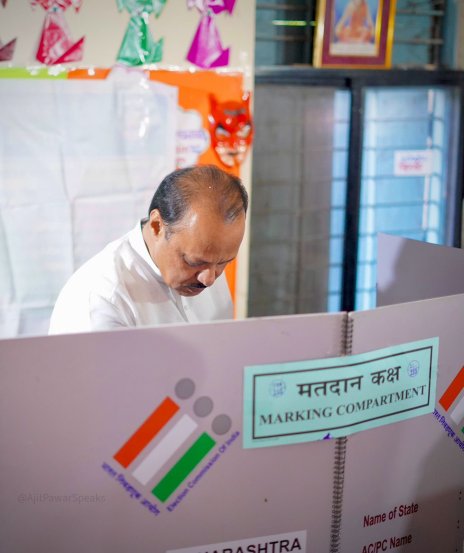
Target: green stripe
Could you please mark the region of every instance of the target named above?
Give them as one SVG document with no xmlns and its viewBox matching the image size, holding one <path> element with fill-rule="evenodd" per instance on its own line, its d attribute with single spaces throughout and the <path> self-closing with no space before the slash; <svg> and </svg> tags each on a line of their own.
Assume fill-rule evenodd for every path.
<svg viewBox="0 0 464 553">
<path fill-rule="evenodd" d="M 53 70 L 51 75 L 49 68 L 44 68 L 30 69 L 18 67 L 16 68 L 4 68 L 0 69 L 0 79 L 4 78 L 11 79 L 67 79 L 68 71 L 66 70 L 56 70 L 57 74 Z"/>
<path fill-rule="evenodd" d="M 203 433 L 190 448 L 168 472 L 157 485 L 153 488 L 152 492 L 160 501 L 164 502 L 177 488 L 182 482 L 194 469 L 210 451 L 216 443 L 207 433 Z"/>
</svg>

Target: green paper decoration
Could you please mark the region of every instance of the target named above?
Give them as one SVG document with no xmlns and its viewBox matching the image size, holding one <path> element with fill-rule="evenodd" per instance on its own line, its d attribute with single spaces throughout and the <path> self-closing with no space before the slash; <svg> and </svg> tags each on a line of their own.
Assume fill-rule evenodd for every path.
<svg viewBox="0 0 464 553">
<path fill-rule="evenodd" d="M 148 17 L 152 12 L 157 18 L 164 9 L 167 0 L 116 0 L 119 11 L 126 10 L 130 13 L 131 17 L 117 56 L 117 61 L 123 63 L 133 66 L 137 66 L 154 63 L 161 61 L 163 54 L 163 38 L 157 41 L 154 40 L 149 28 L 149 21 Z"/>
</svg>

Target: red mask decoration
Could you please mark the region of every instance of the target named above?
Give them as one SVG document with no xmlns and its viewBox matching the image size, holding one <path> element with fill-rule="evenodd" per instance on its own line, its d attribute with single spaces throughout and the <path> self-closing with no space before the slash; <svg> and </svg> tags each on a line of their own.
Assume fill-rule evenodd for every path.
<svg viewBox="0 0 464 553">
<path fill-rule="evenodd" d="M 211 141 L 217 155 L 222 163 L 227 167 L 231 168 L 242 163 L 246 155 L 248 148 L 252 142 L 253 130 L 250 108 L 250 93 L 245 93 L 240 101 L 229 101 L 218 103 L 214 96 L 210 96 L 210 100 L 211 112 L 209 116 Z"/>
</svg>

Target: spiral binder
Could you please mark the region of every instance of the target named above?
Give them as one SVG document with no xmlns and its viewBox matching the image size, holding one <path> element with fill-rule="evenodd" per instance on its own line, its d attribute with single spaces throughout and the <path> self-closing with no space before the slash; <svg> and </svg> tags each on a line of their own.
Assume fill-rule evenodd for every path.
<svg viewBox="0 0 464 553">
<path fill-rule="evenodd" d="M 341 355 L 352 355 L 352 344 L 353 336 L 354 320 L 349 313 L 346 313 L 346 316 L 343 322 L 342 334 Z"/>
<path fill-rule="evenodd" d="M 339 551 L 343 498 L 344 480 L 344 473 L 346 454 L 346 452 L 348 437 L 337 438 L 335 445 L 334 476 L 333 485 L 332 508 L 332 516 L 330 542 L 330 553 L 338 553 Z"/>
<path fill-rule="evenodd" d="M 346 454 L 348 438 L 343 437 L 335 439 L 335 446 L 333 476 L 332 513 L 330 540 L 330 553 L 339 553 L 343 500 Z M 344 326 L 342 334 L 341 355 L 350 355 L 352 350 L 353 326 L 354 321 L 347 312 L 344 321 Z"/>
</svg>

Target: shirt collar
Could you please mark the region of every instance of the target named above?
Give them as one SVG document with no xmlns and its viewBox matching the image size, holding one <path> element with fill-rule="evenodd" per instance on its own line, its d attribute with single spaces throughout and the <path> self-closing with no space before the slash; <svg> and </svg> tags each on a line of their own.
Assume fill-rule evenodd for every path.
<svg viewBox="0 0 464 553">
<path fill-rule="evenodd" d="M 155 276 L 160 282 L 164 282 L 159 269 L 154 262 L 150 255 L 147 247 L 144 240 L 142 230 L 142 226 L 145 222 L 145 220 L 141 220 L 130 233 L 129 240 L 131 244 L 134 249 L 143 259 L 152 270 Z"/>
</svg>

